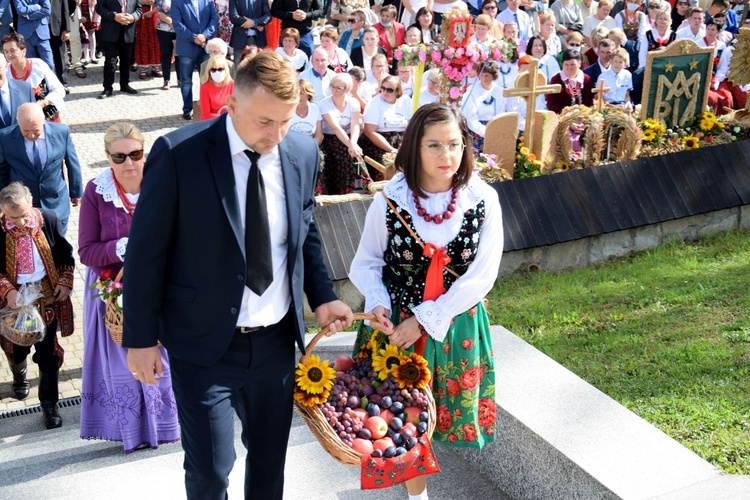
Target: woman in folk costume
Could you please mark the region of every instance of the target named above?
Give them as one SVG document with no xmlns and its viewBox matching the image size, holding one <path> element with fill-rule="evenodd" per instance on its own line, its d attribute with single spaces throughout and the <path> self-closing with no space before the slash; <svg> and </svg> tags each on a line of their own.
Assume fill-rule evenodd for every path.
<svg viewBox="0 0 750 500">
<path fill-rule="evenodd" d="M 72 247 L 62 235 L 58 219 L 53 212 L 32 208 L 32 195 L 28 188 L 19 182 L 13 182 L 0 192 L 0 227 L 0 244 L 4 250 L 0 255 L 0 306 L 17 309 L 18 289 L 21 285 L 36 283 L 40 284 L 43 297 L 36 302 L 46 325 L 46 333 L 43 339 L 34 345 L 35 352 L 32 359 L 39 366 L 40 378 L 38 395 L 43 412 L 46 427 L 50 429 L 60 427 L 62 420 L 56 408 L 59 394 L 58 385 L 58 375 L 64 359 L 64 349 L 58 344 L 57 331 L 58 323 L 62 336 L 73 334 L 73 313 L 69 295 L 73 285 L 73 273 L 75 264 Z M 23 399 L 29 395 L 29 384 L 27 380 L 27 357 L 31 350 L 31 346 L 20 346 L 12 343 L 4 337 L 0 337 L 0 344 L 10 364 L 14 379 L 13 388 L 17 399 Z"/>
<path fill-rule="evenodd" d="M 88 183 L 81 203 L 79 227 L 79 256 L 82 263 L 87 266 L 84 305 L 84 359 L 82 373 L 82 394 L 80 436 L 84 439 L 99 439 L 122 442 L 126 453 L 145 447 L 156 448 L 159 444 L 177 441 L 180 436 L 168 358 L 164 349 L 160 347 L 163 373 L 155 386 L 139 382 L 127 367 L 126 350 L 113 341 L 105 324 L 106 305 L 91 287 L 101 277 L 115 278 L 123 264 L 130 227 L 139 196 L 144 164 L 144 136 L 136 126 L 128 123 L 117 123 L 109 127 L 103 139 L 110 167 Z"/>
<path fill-rule="evenodd" d="M 459 110 L 444 104 L 434 103 L 419 108 L 411 120 L 394 164 L 400 171 L 374 200 L 368 211 L 362 240 L 351 266 L 350 279 L 365 296 L 365 309 L 377 318 L 369 325 L 388 336 L 390 344 L 423 354 L 430 368 L 437 415 L 436 429 L 432 439 L 453 446 L 479 449 L 494 440 L 496 421 L 494 365 L 488 317 L 482 302 L 494 284 L 502 254 L 503 240 L 502 215 L 497 193 L 475 174 L 470 133 Z M 426 478 L 421 477 L 405 482 L 411 498 L 426 499 Z M 367 328 L 361 328 L 355 349 L 368 340 Z"/>
</svg>

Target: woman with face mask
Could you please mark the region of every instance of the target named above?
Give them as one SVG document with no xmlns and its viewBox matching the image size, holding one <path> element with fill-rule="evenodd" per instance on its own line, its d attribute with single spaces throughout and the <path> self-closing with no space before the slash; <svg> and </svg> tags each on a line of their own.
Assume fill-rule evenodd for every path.
<svg viewBox="0 0 750 500">
<path fill-rule="evenodd" d="M 640 37 L 645 36 L 646 32 L 651 29 L 651 25 L 646 14 L 642 10 L 643 0 L 626 0 L 625 9 L 617 14 L 615 17 L 616 26 L 624 31 L 628 40 L 637 41 Z"/>
<path fill-rule="evenodd" d="M 229 71 L 226 58 L 223 56 L 214 56 L 209 59 L 205 72 L 201 75 L 200 100 L 201 111 L 200 120 L 213 119 L 227 111 L 227 98 L 233 93 L 234 85 L 234 81 L 231 77 Z"/>
</svg>

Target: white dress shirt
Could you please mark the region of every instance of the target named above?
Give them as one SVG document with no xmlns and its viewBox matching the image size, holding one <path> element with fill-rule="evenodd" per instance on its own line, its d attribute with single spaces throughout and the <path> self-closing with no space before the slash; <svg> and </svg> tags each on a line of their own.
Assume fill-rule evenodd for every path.
<svg viewBox="0 0 750 500">
<path fill-rule="evenodd" d="M 260 156 L 258 165 L 264 182 L 269 222 L 273 269 L 273 282 L 260 297 L 245 286 L 237 326 L 253 327 L 273 325 L 282 320 L 287 313 L 291 304 L 291 295 L 287 269 L 288 249 L 287 245 L 288 227 L 287 212 L 282 170 L 278 147 L 271 152 Z M 248 147 L 236 132 L 231 117 L 227 117 L 226 126 L 239 209 L 243 228 L 246 227 L 245 213 L 246 207 L 247 184 L 251 166 L 251 162 L 244 152 Z"/>
</svg>

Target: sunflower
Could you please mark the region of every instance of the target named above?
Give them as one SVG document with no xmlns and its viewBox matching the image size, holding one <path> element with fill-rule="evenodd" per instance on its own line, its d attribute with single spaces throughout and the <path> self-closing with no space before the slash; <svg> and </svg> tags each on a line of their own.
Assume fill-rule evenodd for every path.
<svg viewBox="0 0 750 500">
<path fill-rule="evenodd" d="M 526 147 L 521 147 L 520 149 L 520 153 L 523 155 L 527 156 L 530 154 L 530 150 Z"/>
<path fill-rule="evenodd" d="M 697 137 L 691 136 L 687 136 L 682 139 L 682 141 L 686 150 L 693 150 L 698 148 L 699 146 L 699 140 Z"/>
<path fill-rule="evenodd" d="M 707 118 L 702 118 L 704 119 L 700 120 L 699 126 L 701 130 L 706 131 L 710 131 L 714 126 L 715 120 L 714 120 Z"/>
<path fill-rule="evenodd" d="M 560 162 L 558 165 L 558 169 L 562 171 L 567 171 L 570 169 L 570 165 L 566 162 Z"/>
<path fill-rule="evenodd" d="M 412 387 L 419 389 L 424 389 L 429 382 L 431 377 L 431 373 L 427 365 L 427 361 L 421 356 L 415 353 L 411 353 L 407 356 L 403 356 L 400 363 L 392 371 L 393 376 L 400 388 Z"/>
<path fill-rule="evenodd" d="M 656 137 L 656 133 L 651 129 L 647 129 L 647 130 L 643 132 L 642 137 L 644 141 L 648 142 L 653 141 Z"/>
<path fill-rule="evenodd" d="M 393 345 L 387 344 L 384 349 L 379 350 L 377 355 L 373 355 L 372 364 L 373 370 L 377 372 L 380 380 L 384 380 L 392 373 L 393 369 L 401 363 L 401 358 L 398 347 Z"/>
<path fill-rule="evenodd" d="M 366 347 L 373 355 L 379 352 L 386 345 L 382 335 L 380 331 L 374 330 L 368 342 L 367 341 Z"/>
<path fill-rule="evenodd" d="M 711 111 L 704 111 L 702 115 L 702 117 L 703 119 L 716 120 L 716 115 Z"/>
<path fill-rule="evenodd" d="M 301 390 L 295 385 L 294 390 L 294 400 L 304 407 L 310 407 L 325 404 L 328 398 L 328 395 L 320 394 L 309 394 Z"/>
<path fill-rule="evenodd" d="M 303 391 L 308 394 L 319 395 L 325 395 L 325 400 L 334 383 L 335 376 L 335 372 L 327 360 L 321 362 L 320 357 L 316 355 L 310 355 L 304 363 L 300 362 L 296 371 L 295 383 Z"/>
</svg>

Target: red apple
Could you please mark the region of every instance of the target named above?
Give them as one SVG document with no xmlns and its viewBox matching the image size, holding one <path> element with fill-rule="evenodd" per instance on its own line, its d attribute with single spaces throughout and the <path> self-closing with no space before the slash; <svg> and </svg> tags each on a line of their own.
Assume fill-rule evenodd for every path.
<svg viewBox="0 0 750 500">
<path fill-rule="evenodd" d="M 403 410 L 406 415 L 406 422 L 410 422 L 416 426 L 420 421 L 419 416 L 422 411 L 425 411 L 420 408 L 415 406 L 408 406 Z"/>
<path fill-rule="evenodd" d="M 391 421 L 394 416 L 394 414 L 389 410 L 382 410 L 380 414 L 380 417 L 385 420 L 386 424 L 390 425 Z"/>
<path fill-rule="evenodd" d="M 357 452 L 364 456 L 371 456 L 373 449 L 373 443 L 372 441 L 359 438 L 355 438 L 353 441 L 352 448 Z"/>
<path fill-rule="evenodd" d="M 384 453 L 387 448 L 395 446 L 391 438 L 385 437 L 377 440 L 373 444 L 373 450 L 379 450 Z"/>
<path fill-rule="evenodd" d="M 366 422 L 369 417 L 367 411 L 361 408 L 358 408 L 353 410 L 354 414 L 355 413 L 362 423 Z"/>
<path fill-rule="evenodd" d="M 403 437 L 404 436 L 409 437 L 416 436 L 417 434 L 417 430 L 416 426 L 412 423 L 410 422 L 405 423 L 400 431 Z"/>
<path fill-rule="evenodd" d="M 388 429 L 388 425 L 385 420 L 381 417 L 374 416 L 369 418 L 363 425 L 370 431 L 374 440 L 379 439 L 386 435 Z"/>
<path fill-rule="evenodd" d="M 354 363 L 353 358 L 345 356 L 340 356 L 336 358 L 333 367 L 335 371 L 341 371 L 345 372 L 349 370 L 353 367 Z"/>
</svg>

